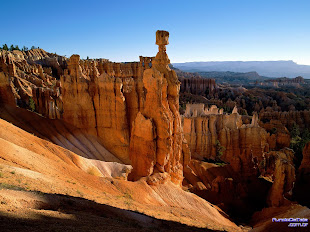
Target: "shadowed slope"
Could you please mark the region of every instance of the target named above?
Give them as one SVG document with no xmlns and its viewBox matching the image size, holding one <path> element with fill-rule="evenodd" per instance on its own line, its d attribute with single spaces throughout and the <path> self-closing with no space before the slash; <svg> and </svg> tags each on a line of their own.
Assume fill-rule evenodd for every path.
<svg viewBox="0 0 310 232">
<path fill-rule="evenodd" d="M 0 108 L 0 117 L 10 122 L 20 128 L 39 137 L 52 142 L 77 154 L 83 157 L 105 161 L 122 163 L 119 159 L 112 154 L 106 149 L 103 146 L 98 138 L 84 133 L 79 129 L 60 120 L 55 119 L 55 120 L 45 118 L 37 114 L 31 112 L 27 110 L 6 105 Z"/>
</svg>

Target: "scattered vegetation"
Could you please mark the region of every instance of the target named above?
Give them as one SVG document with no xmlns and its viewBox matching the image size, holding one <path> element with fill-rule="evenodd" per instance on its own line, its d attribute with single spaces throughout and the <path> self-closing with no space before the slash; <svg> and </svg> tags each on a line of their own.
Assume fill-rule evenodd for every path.
<svg viewBox="0 0 310 232">
<path fill-rule="evenodd" d="M 77 183 L 69 180 L 65 181 L 71 184 L 75 184 Z"/>
</svg>

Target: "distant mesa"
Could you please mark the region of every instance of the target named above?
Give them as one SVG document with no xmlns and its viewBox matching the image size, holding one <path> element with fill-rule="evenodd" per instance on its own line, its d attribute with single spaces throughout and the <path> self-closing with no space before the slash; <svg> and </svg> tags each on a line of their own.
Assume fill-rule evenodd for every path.
<svg viewBox="0 0 310 232">
<path fill-rule="evenodd" d="M 192 72 L 209 72 L 213 71 L 224 72 L 228 71 L 235 72 L 243 72 L 243 73 L 256 71 L 259 75 L 267 77 L 286 77 L 293 78 L 298 76 L 302 76 L 307 79 L 310 78 L 310 65 L 299 65 L 292 61 L 221 61 L 214 61 L 212 62 L 197 62 L 177 63 L 173 63 L 173 66 L 183 71 Z"/>
</svg>

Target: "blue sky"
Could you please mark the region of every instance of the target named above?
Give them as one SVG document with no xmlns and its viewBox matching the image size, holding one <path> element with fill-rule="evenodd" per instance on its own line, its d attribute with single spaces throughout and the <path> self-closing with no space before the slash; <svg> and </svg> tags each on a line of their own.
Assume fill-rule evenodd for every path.
<svg viewBox="0 0 310 232">
<path fill-rule="evenodd" d="M 225 0 L 151 1 L 95 1 L 91 0 L 83 1 L 42 1 L 7 1 L 1 0 L 1 21 L 0 44 L 13 44 L 30 46 L 35 45 L 48 51 L 63 55 L 80 54 L 82 58 L 107 58 L 113 61 L 136 61 L 140 55 L 147 56 L 154 56 L 158 50 L 155 44 L 155 33 L 158 29 L 170 31 L 170 43 L 167 48 L 168 55 L 172 63 L 179 62 L 199 61 L 262 60 L 293 60 L 300 64 L 310 64 L 310 0 Z"/>
</svg>

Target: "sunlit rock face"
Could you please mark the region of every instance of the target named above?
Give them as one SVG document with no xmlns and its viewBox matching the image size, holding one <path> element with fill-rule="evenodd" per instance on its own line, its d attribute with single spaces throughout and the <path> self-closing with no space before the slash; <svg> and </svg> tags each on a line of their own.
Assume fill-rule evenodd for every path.
<svg viewBox="0 0 310 232">
<path fill-rule="evenodd" d="M 125 163 L 134 165 L 131 178 L 135 180 L 143 177 L 150 176 L 156 173 L 156 179 L 170 179 L 180 185 L 183 179 L 182 135 L 181 120 L 179 113 L 179 93 L 180 83 L 175 72 L 168 67 L 170 61 L 166 52 L 166 46 L 168 42 L 169 33 L 165 31 L 156 31 L 156 42 L 159 46 L 159 51 L 156 57 L 140 57 L 140 62 L 126 63 L 112 63 L 105 60 L 81 61 L 78 55 L 72 55 L 68 62 L 68 67 L 61 78 L 63 105 L 63 120 L 85 130 L 89 133 L 101 137 L 105 147 Z M 153 178 L 151 182 L 156 183 Z"/>
</svg>

